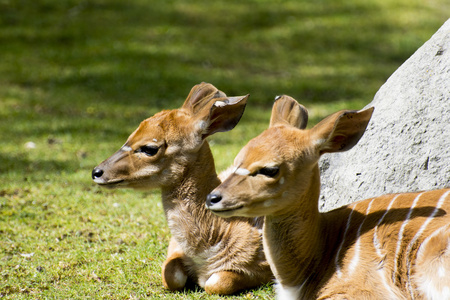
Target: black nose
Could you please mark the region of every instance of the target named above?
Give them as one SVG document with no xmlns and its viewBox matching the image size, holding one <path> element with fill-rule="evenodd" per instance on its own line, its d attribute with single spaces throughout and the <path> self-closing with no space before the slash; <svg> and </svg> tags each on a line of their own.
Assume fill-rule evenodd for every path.
<svg viewBox="0 0 450 300">
<path fill-rule="evenodd" d="M 103 174 L 104 173 L 102 169 L 96 168 L 92 171 L 92 179 L 96 179 L 101 177 Z"/>
<path fill-rule="evenodd" d="M 207 200 L 207 205 L 210 206 L 219 202 L 222 200 L 222 196 L 220 194 L 216 193 L 210 193 L 207 197 L 206 202 Z"/>
</svg>

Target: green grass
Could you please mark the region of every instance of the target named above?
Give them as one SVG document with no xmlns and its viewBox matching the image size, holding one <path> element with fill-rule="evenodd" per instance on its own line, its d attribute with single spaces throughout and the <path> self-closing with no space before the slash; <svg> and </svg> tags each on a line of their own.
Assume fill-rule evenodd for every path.
<svg viewBox="0 0 450 300">
<path fill-rule="evenodd" d="M 196 287 L 177 294 L 163 290 L 160 278 L 160 266 L 165 257 L 169 234 L 163 214 L 158 191 L 146 193 L 127 190 L 103 190 L 94 185 L 89 177 L 92 168 L 119 148 L 141 120 L 162 109 L 179 107 L 192 86 L 202 81 L 210 82 L 230 95 L 251 94 L 246 112 L 240 124 L 231 132 L 218 134 L 210 139 L 218 170 L 226 168 L 243 145 L 267 126 L 274 95 L 289 94 L 310 108 L 312 123 L 333 111 L 344 108 L 358 109 L 369 103 L 378 89 L 395 70 L 443 24 L 450 10 L 447 0 L 433 0 L 269 1 L 189 1 L 50 0 L 0 0 L 0 296 L 9 299 L 138 299 L 221 299 L 208 295 Z M 270 285 L 232 297 L 242 299 L 273 299 L 273 288 Z M 33 150 L 24 146 L 29 142 L 36 144 Z"/>
</svg>

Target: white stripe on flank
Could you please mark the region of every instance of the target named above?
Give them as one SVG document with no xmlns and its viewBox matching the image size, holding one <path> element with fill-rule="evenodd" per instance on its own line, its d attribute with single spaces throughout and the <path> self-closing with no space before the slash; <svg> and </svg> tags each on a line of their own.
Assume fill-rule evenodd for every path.
<svg viewBox="0 0 450 300">
<path fill-rule="evenodd" d="M 374 246 L 379 257 L 383 257 L 383 255 L 381 251 L 381 246 L 378 237 L 378 228 L 383 221 L 385 217 L 391 208 L 394 202 L 395 202 L 399 195 L 397 194 L 391 201 L 386 209 L 385 213 L 383 215 L 378 222 L 374 229 L 374 233 L 373 240 Z"/>
<path fill-rule="evenodd" d="M 341 268 L 339 262 L 340 253 L 345 242 L 347 234 L 347 232 L 350 226 L 352 215 L 356 206 L 356 204 L 355 204 L 352 209 L 352 210 L 349 215 L 348 219 L 344 233 L 343 238 L 335 257 L 335 262 L 336 272 L 339 279 L 342 275 Z"/>
<path fill-rule="evenodd" d="M 395 274 L 397 273 L 398 259 L 399 254 L 401 247 L 403 238 L 403 234 L 406 226 L 408 224 L 412 214 L 413 210 L 417 203 L 423 193 L 421 193 L 415 198 L 401 227 L 398 234 L 398 238 L 397 242 L 395 255 L 394 262 L 394 270 L 392 276 L 393 283 L 395 284 L 396 282 Z"/>
<path fill-rule="evenodd" d="M 389 295 L 389 299 L 405 299 L 398 294 L 396 294 L 396 292 L 388 283 L 386 279 L 385 273 L 383 268 L 379 269 L 378 268 L 377 272 L 380 277 L 383 284 L 383 285 L 388 292 L 390 296 Z"/>
<path fill-rule="evenodd" d="M 375 198 L 370 201 L 370 202 L 366 210 L 365 217 L 363 221 L 361 223 L 358 229 L 357 234 L 357 240 L 355 244 L 355 252 L 353 257 L 349 265 L 349 272 L 348 276 L 352 276 L 353 273 L 359 261 L 360 255 L 360 242 L 361 230 L 363 225 L 366 220 L 371 208 L 372 204 L 375 199 Z"/>
<path fill-rule="evenodd" d="M 417 241 L 425 230 L 428 225 L 438 212 L 441 207 L 443 204 L 446 198 L 449 194 L 450 190 L 449 190 L 440 197 L 436 206 L 432 213 L 422 225 L 419 230 L 409 244 L 406 253 L 407 267 L 408 287 L 413 298 L 413 291 L 410 279 L 411 269 L 411 261 L 408 259 L 413 246 Z"/>
</svg>

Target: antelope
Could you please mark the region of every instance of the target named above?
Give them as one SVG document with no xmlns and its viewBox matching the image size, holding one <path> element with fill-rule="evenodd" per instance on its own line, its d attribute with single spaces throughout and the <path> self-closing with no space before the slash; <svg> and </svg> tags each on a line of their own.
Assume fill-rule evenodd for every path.
<svg viewBox="0 0 450 300">
<path fill-rule="evenodd" d="M 273 277 L 263 251 L 261 234 L 262 218 L 240 218 L 223 219 L 207 210 L 204 203 L 206 197 L 220 182 L 215 170 L 214 160 L 206 138 L 214 133 L 232 130 L 239 121 L 244 111 L 248 96 L 229 97 L 210 84 L 202 83 L 193 87 L 181 108 L 172 110 L 164 110 L 143 121 L 119 150 L 95 168 L 92 173 L 93 181 L 103 187 L 146 189 L 160 188 L 165 216 L 172 236 L 169 244 L 167 258 L 162 266 L 162 279 L 164 287 L 173 291 L 183 289 L 187 282 L 195 282 L 209 294 L 232 294 L 243 289 L 252 288 L 271 281 Z"/>
<path fill-rule="evenodd" d="M 340 111 L 329 116 L 310 129 L 306 129 L 308 115 L 306 109 L 289 96 L 281 96 L 274 104 L 269 128 L 248 143 L 235 158 L 234 171 L 207 197 L 206 206 L 220 217 L 255 217 L 264 216 L 263 235 L 264 251 L 277 281 L 276 294 L 279 299 L 450 299 L 450 189 L 385 195 L 361 201 L 324 213 L 319 213 L 318 204 L 320 189 L 320 180 L 318 162 L 322 154 L 349 150 L 358 142 L 364 132 L 373 112 L 373 107 L 360 111 Z"/>
</svg>

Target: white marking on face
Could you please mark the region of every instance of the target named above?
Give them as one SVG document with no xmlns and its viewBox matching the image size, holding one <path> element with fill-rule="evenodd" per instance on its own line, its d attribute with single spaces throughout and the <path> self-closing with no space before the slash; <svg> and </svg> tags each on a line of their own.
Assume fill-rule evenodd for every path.
<svg viewBox="0 0 450 300">
<path fill-rule="evenodd" d="M 155 138 L 152 140 L 155 142 L 159 141 Z"/>
<path fill-rule="evenodd" d="M 396 200 L 399 195 L 395 195 L 389 204 L 385 212 L 378 222 L 374 229 L 374 233 L 373 240 L 374 246 L 379 257 L 383 257 L 383 255 L 381 251 L 381 245 L 378 238 L 378 228 L 384 219 L 387 214 L 390 210 L 393 204 Z"/>
<path fill-rule="evenodd" d="M 246 175 L 250 174 L 250 171 L 246 169 L 242 168 L 236 168 L 236 169 L 234 173 L 238 175 L 246 176 Z"/>
<path fill-rule="evenodd" d="M 403 222 L 398 234 L 398 238 L 397 242 L 395 255 L 394 262 L 394 269 L 393 273 L 392 278 L 394 285 L 396 282 L 396 276 L 398 263 L 397 262 L 401 247 L 403 238 L 403 234 L 406 226 L 408 224 L 411 217 L 412 212 L 422 194 L 421 192 L 414 200 L 409 210 L 404 222 Z"/>
<path fill-rule="evenodd" d="M 127 152 L 132 151 L 132 148 L 128 146 L 124 146 L 120 149 L 123 151 Z"/>
<path fill-rule="evenodd" d="M 342 276 L 341 268 L 339 262 L 340 253 L 342 249 L 345 242 L 348 230 L 350 226 L 352 215 L 356 206 L 356 204 L 355 204 L 352 209 L 349 215 L 344 233 L 342 241 L 338 249 L 335 259 L 335 264 L 336 272 L 339 278 Z"/>
<path fill-rule="evenodd" d="M 283 177 L 281 177 L 279 182 L 282 186 L 284 184 L 285 180 L 285 178 Z"/>
</svg>

